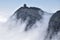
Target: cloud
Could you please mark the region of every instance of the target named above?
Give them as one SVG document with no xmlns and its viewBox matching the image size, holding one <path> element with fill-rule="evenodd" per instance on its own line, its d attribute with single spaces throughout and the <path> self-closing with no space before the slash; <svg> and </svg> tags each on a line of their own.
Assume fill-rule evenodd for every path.
<svg viewBox="0 0 60 40">
<path fill-rule="evenodd" d="M 7 18 L 3 17 L 5 16 L 0 15 L 0 22 L 6 22 L 7 20 Z"/>
</svg>

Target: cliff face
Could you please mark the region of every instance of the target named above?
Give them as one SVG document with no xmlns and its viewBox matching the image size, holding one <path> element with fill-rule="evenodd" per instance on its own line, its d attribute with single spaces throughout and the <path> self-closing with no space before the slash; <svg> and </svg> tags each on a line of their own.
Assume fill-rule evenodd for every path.
<svg viewBox="0 0 60 40">
<path fill-rule="evenodd" d="M 33 26 L 34 23 L 35 25 L 35 22 L 41 19 L 43 14 L 45 13 L 40 9 L 36 7 L 27 7 L 25 4 L 24 7 L 19 8 L 13 15 L 15 15 L 17 20 L 17 22 L 20 18 L 23 22 L 26 21 L 28 18 L 28 24 L 26 26 L 25 31 L 26 31 Z"/>
<path fill-rule="evenodd" d="M 52 39 L 52 37 L 58 34 L 59 31 L 60 33 L 60 11 L 56 11 L 58 12 L 54 13 L 50 19 L 48 29 L 48 36 L 50 33 L 50 39 Z"/>
</svg>

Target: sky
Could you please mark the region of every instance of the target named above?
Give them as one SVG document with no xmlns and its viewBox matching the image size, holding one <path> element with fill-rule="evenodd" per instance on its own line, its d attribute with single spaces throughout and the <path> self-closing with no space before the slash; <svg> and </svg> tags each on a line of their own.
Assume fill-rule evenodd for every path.
<svg viewBox="0 0 60 40">
<path fill-rule="evenodd" d="M 5 22 L 16 10 L 22 6 L 24 5 L 22 4 L 27 4 L 28 7 L 32 6 L 30 7 L 36 7 L 40 8 L 44 11 L 51 13 L 53 13 L 57 11 L 58 10 L 60 10 L 60 0 L 0 0 L 0 20 L 1 22 Z"/>
</svg>

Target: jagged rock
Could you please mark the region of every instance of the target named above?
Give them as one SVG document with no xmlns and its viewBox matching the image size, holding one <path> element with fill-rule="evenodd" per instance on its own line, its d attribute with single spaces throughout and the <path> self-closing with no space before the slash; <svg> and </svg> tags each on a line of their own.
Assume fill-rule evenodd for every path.
<svg viewBox="0 0 60 40">
<path fill-rule="evenodd" d="M 22 21 L 26 21 L 27 18 L 29 18 L 28 23 L 26 26 L 25 30 L 27 30 L 32 27 L 33 23 L 34 25 L 36 21 L 41 19 L 42 17 L 43 16 L 39 14 L 43 14 L 43 12 L 40 8 L 34 7 L 27 7 L 25 3 L 24 5 L 25 6 L 20 8 L 13 14 L 16 15 L 16 19 L 18 20 L 21 19 Z M 39 13 L 40 10 L 41 13 Z"/>
</svg>

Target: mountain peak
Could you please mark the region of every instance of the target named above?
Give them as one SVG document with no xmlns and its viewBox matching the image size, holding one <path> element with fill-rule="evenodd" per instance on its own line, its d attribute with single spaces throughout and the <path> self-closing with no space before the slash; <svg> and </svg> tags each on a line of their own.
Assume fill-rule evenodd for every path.
<svg viewBox="0 0 60 40">
<path fill-rule="evenodd" d="M 25 5 L 24 3 L 24 7 L 27 7 L 26 3 Z"/>
<path fill-rule="evenodd" d="M 36 7 L 27 7 L 27 5 L 25 3 L 24 6 L 19 8 L 14 14 L 15 15 L 16 15 L 17 22 L 20 18 L 22 21 L 26 21 L 28 17 L 28 19 L 29 19 L 27 24 L 25 30 L 27 30 L 33 26 L 34 23 L 35 25 L 36 21 L 39 21 L 42 17 L 41 13 L 42 14 L 44 14 L 44 10 L 43 12 L 40 8 Z"/>
</svg>

